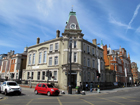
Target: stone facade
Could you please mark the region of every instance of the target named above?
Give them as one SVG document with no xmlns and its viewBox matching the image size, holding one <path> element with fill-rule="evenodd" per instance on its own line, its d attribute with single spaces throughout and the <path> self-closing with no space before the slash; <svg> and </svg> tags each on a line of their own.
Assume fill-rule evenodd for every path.
<svg viewBox="0 0 140 105">
<path fill-rule="evenodd" d="M 97 70 L 100 72 L 101 76 L 100 81 L 104 82 L 105 80 L 104 64 L 103 53 L 103 49 L 97 46 L 95 41 L 94 40 L 94 44 L 84 39 L 83 38 L 84 34 L 83 34 L 76 17 L 76 13 L 72 11 L 72 12 L 69 13 L 69 18 L 66 24 L 66 26 L 64 32 L 60 38 L 60 32 L 58 29 L 56 32 L 56 38 L 42 43 L 39 43 L 40 38 L 37 38 L 37 44 L 28 48 L 27 61 L 26 69 L 24 71 L 23 76 L 24 80 L 30 80 L 30 76 L 32 80 L 32 83 L 45 82 L 56 83 L 54 84 L 58 86 L 58 88 L 65 89 L 69 86 L 70 65 L 70 43 L 72 43 L 71 64 L 71 84 L 74 89 L 76 86 L 80 86 L 80 83 L 89 82 L 96 82 L 98 81 L 96 77 L 97 76 L 96 72 Z M 51 72 L 53 78 L 45 76 L 49 72 L 47 71 Z"/>
<path fill-rule="evenodd" d="M 6 56 L 1 59 L 1 63 L 0 70 L 1 78 L 4 79 L 14 79 L 19 80 L 17 79 L 22 79 L 22 70 L 25 69 L 26 65 L 27 50 L 27 48 L 24 49 L 26 50 L 22 53 L 18 54 L 14 54 L 14 51 L 11 50 Z"/>
</svg>

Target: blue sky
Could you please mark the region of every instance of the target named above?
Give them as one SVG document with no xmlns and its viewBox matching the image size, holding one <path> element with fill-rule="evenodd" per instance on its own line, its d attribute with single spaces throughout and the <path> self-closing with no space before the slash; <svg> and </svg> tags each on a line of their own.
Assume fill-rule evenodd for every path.
<svg viewBox="0 0 140 105">
<path fill-rule="evenodd" d="M 29 46 L 35 45 L 37 37 L 40 37 L 41 42 L 47 41 L 56 37 L 56 30 L 59 29 L 61 34 L 64 32 L 64 29 L 69 16 L 70 11 L 73 4 L 73 9 L 77 14 L 77 18 L 81 29 L 84 35 L 84 39 L 86 39 L 91 42 L 96 38 L 98 43 L 100 43 L 102 38 L 104 45 L 110 46 L 113 49 L 119 49 L 120 46 L 126 49 L 127 53 L 129 52 L 131 60 L 131 62 L 137 62 L 140 72 L 140 42 L 140 0 L 0 0 L 0 54 L 6 53 L 11 50 L 15 50 L 15 53 L 23 53 L 24 47 Z"/>
</svg>

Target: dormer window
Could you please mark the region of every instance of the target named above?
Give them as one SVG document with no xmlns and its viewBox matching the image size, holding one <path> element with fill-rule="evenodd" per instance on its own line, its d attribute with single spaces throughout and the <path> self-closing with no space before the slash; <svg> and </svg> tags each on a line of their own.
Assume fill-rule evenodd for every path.
<svg viewBox="0 0 140 105">
<path fill-rule="evenodd" d="M 70 29 L 76 29 L 76 24 L 75 23 L 71 23 L 70 25 Z"/>
</svg>

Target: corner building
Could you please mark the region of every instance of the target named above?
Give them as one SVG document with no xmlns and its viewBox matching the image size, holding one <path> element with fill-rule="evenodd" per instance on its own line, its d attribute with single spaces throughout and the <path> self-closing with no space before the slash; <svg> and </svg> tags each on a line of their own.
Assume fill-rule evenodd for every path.
<svg viewBox="0 0 140 105">
<path fill-rule="evenodd" d="M 36 84 L 39 82 L 45 82 L 49 81 L 51 83 L 55 83 L 55 86 L 58 86 L 58 88 L 65 89 L 69 86 L 70 56 L 70 43 L 72 43 L 71 64 L 71 82 L 72 88 L 75 88 L 76 86 L 80 86 L 80 82 L 84 84 L 85 84 L 85 82 L 91 83 L 89 82 L 98 82 L 97 77 L 96 71 L 98 70 L 99 71 L 101 76 L 100 78 L 100 82 L 104 82 L 105 80 L 103 53 L 103 49 L 97 46 L 96 43 L 96 39 L 93 40 L 93 44 L 83 38 L 84 34 L 80 32 L 82 31 L 77 20 L 76 14 L 77 13 L 73 11 L 69 13 L 69 18 L 67 22 L 65 27 L 64 32 L 60 38 L 60 32 L 58 29 L 56 32 L 56 38 L 42 43 L 39 43 L 40 38 L 37 38 L 37 44 L 29 47 L 28 49 L 27 62 L 26 68 L 24 71 L 24 77 L 22 77 L 26 80 L 30 80 L 30 76 L 33 81 L 32 83 Z M 50 78 L 46 77 L 46 72 L 49 70 L 54 78 Z M 97 61 L 97 57 L 98 55 L 98 59 Z"/>
</svg>

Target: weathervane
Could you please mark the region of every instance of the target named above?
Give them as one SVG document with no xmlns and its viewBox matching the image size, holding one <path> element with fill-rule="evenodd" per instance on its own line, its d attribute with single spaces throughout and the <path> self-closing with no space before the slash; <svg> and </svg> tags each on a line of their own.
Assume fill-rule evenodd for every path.
<svg viewBox="0 0 140 105">
<path fill-rule="evenodd" d="M 73 4 L 72 6 L 72 13 L 73 11 Z"/>
</svg>

